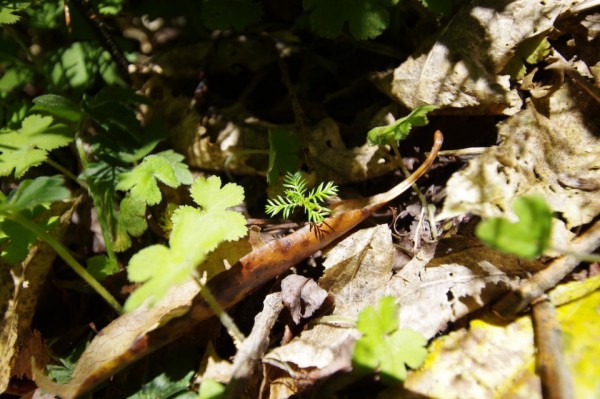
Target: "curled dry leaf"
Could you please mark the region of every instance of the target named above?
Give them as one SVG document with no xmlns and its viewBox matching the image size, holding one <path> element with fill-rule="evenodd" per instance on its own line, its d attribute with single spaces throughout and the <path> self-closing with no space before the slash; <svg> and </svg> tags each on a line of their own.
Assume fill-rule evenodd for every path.
<svg viewBox="0 0 600 399">
<path fill-rule="evenodd" d="M 522 102 L 516 90 L 511 88 L 509 75 L 502 74 L 502 70 L 515 55 L 519 45 L 526 39 L 548 32 L 553 26 L 554 21 L 573 1 L 566 0 L 534 1 L 524 0 L 512 1 L 478 0 L 462 7 L 432 47 L 411 57 L 391 73 L 383 74 L 375 79 L 381 90 L 410 109 L 426 104 L 435 104 L 441 109 L 463 109 L 471 114 L 499 114 L 512 115 L 520 109 Z"/>
<path fill-rule="evenodd" d="M 299 324 L 301 319 L 307 318 L 313 315 L 321 306 L 327 297 L 327 292 L 317 285 L 315 281 L 300 275 L 290 275 L 283 279 L 281 283 L 282 300 L 284 304 L 289 310 L 292 316 L 294 323 Z"/>
</svg>

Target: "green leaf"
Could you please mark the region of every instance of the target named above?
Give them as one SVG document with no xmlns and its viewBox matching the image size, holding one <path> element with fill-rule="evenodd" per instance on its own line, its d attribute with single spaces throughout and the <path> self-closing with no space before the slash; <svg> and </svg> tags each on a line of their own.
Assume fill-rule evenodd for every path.
<svg viewBox="0 0 600 399">
<path fill-rule="evenodd" d="M 70 191 L 63 186 L 63 178 L 60 176 L 40 176 L 33 180 L 23 180 L 17 189 L 13 190 L 9 195 L 5 203 L 0 205 L 0 212 L 15 211 L 32 210 L 39 205 L 47 205 L 53 202 L 65 200 L 70 196 Z"/>
<path fill-rule="evenodd" d="M 222 210 L 240 204 L 244 198 L 244 192 L 243 187 L 233 183 L 229 183 L 221 187 L 221 179 L 217 176 L 210 176 L 208 179 L 201 177 L 194 182 L 190 189 L 191 196 L 194 202 L 206 210 Z"/>
<path fill-rule="evenodd" d="M 131 241 L 130 236 L 135 237 L 141 236 L 147 228 L 147 223 L 145 218 L 146 208 L 146 202 L 132 198 L 129 194 L 121 201 L 117 221 L 116 236 L 114 246 L 114 251 L 121 252 L 127 250 L 131 245 Z"/>
<path fill-rule="evenodd" d="M 225 387 L 217 381 L 210 379 L 206 379 L 201 382 L 200 390 L 198 395 L 198 399 L 218 399 L 222 398 L 225 392 Z"/>
<path fill-rule="evenodd" d="M 16 15 L 16 13 L 24 10 L 31 5 L 31 1 L 23 1 L 15 0 L 13 1 L 6 1 L 2 2 L 0 9 L 0 24 L 13 24 L 19 21 L 20 17 L 19 15 Z"/>
<path fill-rule="evenodd" d="M 185 158 L 184 156 L 171 150 L 168 150 L 155 154 L 167 160 L 173 169 L 176 177 L 180 184 L 189 185 L 193 182 L 193 177 L 189 169 L 188 165 L 182 162 Z"/>
<path fill-rule="evenodd" d="M 377 37 L 387 28 L 390 18 L 388 8 L 397 4 L 399 0 L 356 0 L 352 1 L 344 0 L 331 0 L 327 1 L 313 0 L 303 0 L 303 6 L 306 11 L 310 12 L 310 22 L 313 29 L 320 35 L 326 38 L 335 38 L 341 34 L 346 22 L 348 23 L 349 30 L 353 37 L 359 40 L 371 39 Z"/>
<path fill-rule="evenodd" d="M 358 316 L 357 327 L 364 335 L 356 342 L 353 354 L 353 366 L 356 372 L 363 373 L 379 372 L 383 382 L 391 385 L 396 384 L 404 380 L 407 374 L 407 366 L 413 368 L 419 367 L 425 359 L 427 352 L 425 346 L 428 342 L 420 333 L 407 329 L 398 329 L 397 308 L 393 297 L 382 297 L 379 302 L 377 310 L 371 306 L 365 308 Z"/>
<path fill-rule="evenodd" d="M 78 106 L 68 99 L 58 95 L 52 94 L 48 94 L 37 97 L 33 99 L 34 105 L 31 110 L 34 111 L 43 111 L 55 116 L 66 120 L 70 122 L 76 122 L 80 120 L 81 116 L 81 112 Z"/>
<path fill-rule="evenodd" d="M 248 25 L 260 21 L 263 13 L 262 5 L 253 0 L 203 0 L 202 15 L 202 20 L 205 26 L 210 29 L 224 29 L 233 28 L 237 30 L 242 30 Z"/>
<path fill-rule="evenodd" d="M 118 272 L 119 270 L 119 266 L 105 255 L 95 255 L 97 256 L 90 257 L 87 261 L 87 269 L 94 278 L 100 281 Z"/>
<path fill-rule="evenodd" d="M 49 151 L 61 147 L 68 145 L 73 139 L 73 132 L 62 124 L 53 124 L 53 118 L 49 116 L 33 115 L 26 117 L 22 122 L 22 127 L 17 131 L 4 130 L 0 135 L 0 176 L 8 176 L 14 171 L 16 178 L 22 177 L 29 168 L 39 165 L 45 161 Z"/>
<path fill-rule="evenodd" d="M 373 128 L 368 133 L 367 138 L 370 145 L 382 145 L 397 142 L 405 139 L 410 132 L 413 126 L 423 126 L 429 123 L 427 116 L 428 113 L 437 108 L 437 106 L 431 105 L 424 105 L 416 108 L 408 115 L 399 119 L 391 125 Z"/>
<path fill-rule="evenodd" d="M 156 155 L 150 155 L 145 157 L 141 164 L 135 167 L 134 169 L 119 176 L 119 181 L 116 188 L 124 191 L 129 190 L 131 197 L 139 201 L 142 201 L 149 205 L 156 205 L 161 201 L 162 197 L 158 184 L 158 180 L 170 187 L 174 188 L 178 187 L 180 183 L 173 168 L 166 158 Z"/>
<path fill-rule="evenodd" d="M 300 161 L 298 155 L 300 148 L 300 142 L 297 135 L 292 130 L 275 129 L 269 131 L 269 163 L 267 175 L 267 182 L 271 184 L 275 182 L 279 176 L 298 169 Z"/>
<path fill-rule="evenodd" d="M 0 235 L 4 236 L 7 242 L 3 243 L 1 256 L 4 261 L 12 265 L 16 264 L 24 260 L 28 256 L 30 246 L 37 242 L 37 235 L 21 225 L 11 220 L 0 220 Z"/>
<path fill-rule="evenodd" d="M 532 195 L 517 198 L 512 206 L 519 221 L 512 223 L 506 218 L 491 218 L 480 222 L 476 229 L 476 236 L 488 245 L 503 252 L 510 253 L 528 259 L 532 259 L 540 255 L 548 248 L 550 241 L 552 221 L 552 212 L 543 197 L 539 195 Z"/>
<path fill-rule="evenodd" d="M 132 257 L 127 269 L 130 281 L 144 283 L 129 298 L 124 306 L 126 310 L 134 309 L 146 300 L 154 303 L 165 295 L 173 287 L 190 279 L 199 265 L 205 260 L 208 253 L 213 250 L 223 241 L 233 241 L 245 235 L 247 231 L 246 220 L 240 213 L 228 210 L 228 207 L 235 206 L 243 201 L 243 188 L 232 183 L 227 184 L 222 188 L 220 178 L 213 176 L 207 179 L 200 178 L 193 182 L 190 188 L 192 198 L 201 208 L 182 206 L 175 210 L 172 217 L 173 228 L 169 238 L 169 247 L 162 245 L 154 245 L 143 249 Z"/>
</svg>

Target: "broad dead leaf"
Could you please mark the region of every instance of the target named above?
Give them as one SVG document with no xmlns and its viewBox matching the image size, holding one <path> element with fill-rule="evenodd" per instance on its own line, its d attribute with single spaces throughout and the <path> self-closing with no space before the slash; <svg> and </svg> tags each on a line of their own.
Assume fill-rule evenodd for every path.
<svg viewBox="0 0 600 399">
<path fill-rule="evenodd" d="M 436 339 L 430 346 L 430 353 L 423 367 L 409 374 L 404 387 L 412 392 L 430 397 L 458 398 L 513 397 L 537 399 L 542 397 L 539 378 L 535 372 L 533 330 L 529 316 L 525 316 L 505 325 L 492 318 L 479 319 L 471 321 L 469 329 L 462 329 Z M 600 277 L 596 276 L 588 281 L 568 283 L 569 288 L 561 286 L 550 292 L 550 297 L 557 307 L 558 318 L 562 325 L 564 357 L 575 379 L 576 398 L 596 397 L 598 393 L 597 369 L 599 350 L 597 343 L 600 326 L 600 316 L 597 310 L 600 303 L 600 293 L 597 289 L 600 282 Z M 595 287 L 596 291 L 573 299 L 573 292 L 591 285 Z M 389 391 L 385 397 L 398 397 L 401 392 Z"/>
<path fill-rule="evenodd" d="M 599 105 L 588 95 L 571 82 L 567 82 L 549 98 L 529 101 L 524 110 L 499 124 L 498 129 L 502 144 L 490 148 L 468 164 L 467 168 L 453 175 L 447 183 L 447 196 L 440 219 L 451 217 L 470 212 L 486 217 L 500 216 L 505 213 L 512 216 L 512 203 L 517 196 L 539 193 L 545 197 L 553 211 L 559 212 L 566 223 L 566 228 L 556 219 L 554 225 L 554 242 L 559 248 L 572 235 L 566 230 L 589 222 L 600 213 L 600 139 L 597 134 L 600 124 L 600 116 L 597 111 Z"/>
<path fill-rule="evenodd" d="M 280 368 L 283 375 L 271 383 L 278 388 L 271 397 L 280 397 L 284 385 L 289 390 L 288 394 L 301 392 L 302 388 L 300 381 L 312 381 L 326 377 L 337 371 L 350 369 L 352 347 L 359 333 L 353 326 L 359 312 L 367 306 L 375 304 L 382 296 L 391 295 L 397 298 L 399 306 L 399 327 L 413 329 L 430 338 L 446 328 L 448 324 L 479 308 L 505 292 L 519 280 L 520 276 L 539 268 L 535 263 L 521 263 L 517 258 L 499 254 L 470 240 L 457 238 L 441 244 L 438 251 L 428 250 L 421 252 L 398 273 L 393 275 L 394 249 L 389 228 L 385 224 L 372 228 L 358 231 L 342 241 L 328 253 L 324 265 L 327 269 L 318 284 L 335 297 L 335 311 L 318 324 L 304 332 L 288 344 L 271 350 L 263 360 L 272 367 Z M 438 258 L 431 260 L 436 253 Z"/>
<path fill-rule="evenodd" d="M 500 73 L 515 54 L 520 43 L 527 39 L 547 32 L 552 28 L 554 20 L 574 2 L 569 0 L 554 0 L 539 2 L 524 0 L 512 1 L 478 0 L 462 7 L 432 47 L 414 55 L 392 72 L 381 75 L 376 81 L 381 90 L 410 109 L 426 104 L 433 104 L 443 109 L 460 109 L 471 114 L 499 114 L 512 115 L 520 109 L 522 102 L 516 90 L 511 87 L 510 76 Z"/>
</svg>

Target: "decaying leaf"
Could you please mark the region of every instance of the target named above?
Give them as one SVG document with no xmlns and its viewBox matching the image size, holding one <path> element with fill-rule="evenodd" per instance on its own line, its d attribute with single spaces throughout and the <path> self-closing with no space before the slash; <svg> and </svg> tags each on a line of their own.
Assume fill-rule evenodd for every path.
<svg viewBox="0 0 600 399">
<path fill-rule="evenodd" d="M 397 274 L 393 275 L 394 249 L 389 228 L 384 225 L 358 231 L 336 245 L 327 255 L 325 272 L 318 284 L 335 297 L 335 311 L 320 323 L 309 329 L 286 345 L 274 349 L 262 359 L 271 366 L 281 369 L 277 380 L 271 382 L 280 390 L 284 385 L 292 394 L 303 390 L 300 381 L 312 381 L 328 376 L 337 371 L 350 369 L 351 358 L 342 356 L 351 352 L 352 346 L 359 334 L 353 325 L 359 312 L 366 306 L 375 304 L 382 296 L 393 295 L 399 305 L 399 328 L 410 328 L 429 338 L 444 330 L 448 324 L 483 306 L 492 299 L 504 293 L 525 274 L 538 268 L 537 264 L 530 262 L 521 262 L 517 258 L 498 253 L 478 244 L 476 240 L 457 239 L 445 241 L 438 248 L 434 261 L 434 250 L 422 251 Z"/>
<path fill-rule="evenodd" d="M 6 389 L 12 376 L 19 378 L 26 376 L 31 378 L 30 367 L 14 369 L 16 362 L 29 365 L 29 359 L 19 359 L 20 352 L 31 355 L 33 350 L 27 344 L 34 333 L 31 329 L 31 322 L 35 312 L 40 291 L 56 255 L 55 251 L 44 243 L 37 243 L 30 248 L 29 253 L 26 259 L 12 266 L 0 261 L 0 311 L 2 315 L 2 322 L 0 326 L 0 359 L 4 359 L 0 365 L 0 393 Z M 55 203 L 47 215 L 60 215 L 60 220 L 51 233 L 56 237 L 62 237 L 71 219 L 72 214 L 82 199 L 78 197 L 75 201 Z M 40 362 L 44 361 L 43 357 Z"/>
<path fill-rule="evenodd" d="M 517 92 L 510 85 L 510 76 L 499 74 L 515 54 L 520 44 L 526 39 L 549 32 L 554 21 L 574 1 L 568 0 L 555 0 L 540 2 L 525 0 L 511 1 L 479 0 L 463 6 L 432 47 L 411 57 L 392 72 L 375 79 L 381 90 L 410 109 L 426 104 L 435 104 L 441 109 L 464 109 L 471 113 L 512 115 L 521 108 L 521 100 Z"/>
<path fill-rule="evenodd" d="M 414 393 L 432 397 L 458 398 L 513 397 L 541 398 L 541 389 L 539 379 L 534 370 L 534 348 L 533 333 L 530 317 L 524 316 L 511 323 L 504 325 L 491 318 L 473 320 L 468 330 L 463 329 L 437 339 L 430 345 L 430 353 L 424 367 L 409 374 L 404 387 Z M 565 304 L 557 309 L 558 317 L 562 327 L 565 361 L 576 379 L 574 383 L 576 393 L 574 397 L 582 398 L 595 397 L 598 392 L 597 377 L 590 367 L 599 356 L 599 348 L 597 344 L 600 319 L 597 308 L 600 303 L 600 291 L 596 291 L 591 294 L 572 301 L 572 296 L 550 295 L 556 305 Z M 591 282 L 574 282 L 570 285 L 588 285 Z M 597 275 L 592 280 L 597 284 L 600 279 Z M 395 395 L 391 392 L 389 398 Z"/>
<path fill-rule="evenodd" d="M 319 287 L 315 281 L 300 275 L 290 275 L 283 279 L 281 283 L 282 301 L 289 310 L 292 316 L 294 323 L 298 324 L 302 318 L 307 318 L 313 315 L 315 311 L 319 309 L 328 295 L 326 291 Z"/>
<path fill-rule="evenodd" d="M 587 93 L 583 92 L 573 83 L 567 82 L 549 98 L 529 101 L 524 110 L 499 124 L 498 129 L 502 144 L 490 148 L 478 157 L 470 162 L 466 169 L 454 174 L 447 183 L 447 196 L 440 219 L 470 212 L 486 217 L 500 216 L 504 213 L 514 218 L 511 209 L 514 200 L 518 195 L 541 194 L 554 212 L 558 212 L 569 229 L 589 222 L 600 213 L 600 139 L 597 134 L 600 124 L 600 116 L 597 111 L 598 104 Z M 569 234 L 555 218 L 554 229 L 554 246 L 562 247 Z"/>
</svg>

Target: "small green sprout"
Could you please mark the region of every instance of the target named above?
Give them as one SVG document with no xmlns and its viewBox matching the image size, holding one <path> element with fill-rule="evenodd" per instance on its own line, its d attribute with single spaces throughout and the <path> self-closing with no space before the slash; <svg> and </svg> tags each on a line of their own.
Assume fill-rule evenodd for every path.
<svg viewBox="0 0 600 399">
<path fill-rule="evenodd" d="M 277 198 L 268 200 L 266 207 L 266 213 L 272 217 L 282 211 L 283 217 L 287 219 L 294 210 L 298 207 L 302 207 L 307 215 L 309 223 L 321 223 L 332 211 L 319 203 L 327 200 L 336 195 L 338 191 L 338 187 L 332 182 L 322 183 L 308 192 L 306 196 L 307 189 L 306 187 L 307 183 L 300 172 L 292 173 L 288 172 L 284 177 L 285 197 L 279 196 Z"/>
<path fill-rule="evenodd" d="M 426 344 L 427 340 L 418 332 L 404 328 L 398 329 L 398 308 L 393 297 L 388 296 L 380 299 L 376 308 L 370 305 L 360 312 L 357 323 L 357 328 L 364 335 L 356 342 L 353 353 L 353 368 L 358 374 L 378 372 L 386 385 L 394 385 L 406 379 L 408 367 L 415 369 L 423 363 L 427 354 Z"/>
</svg>

